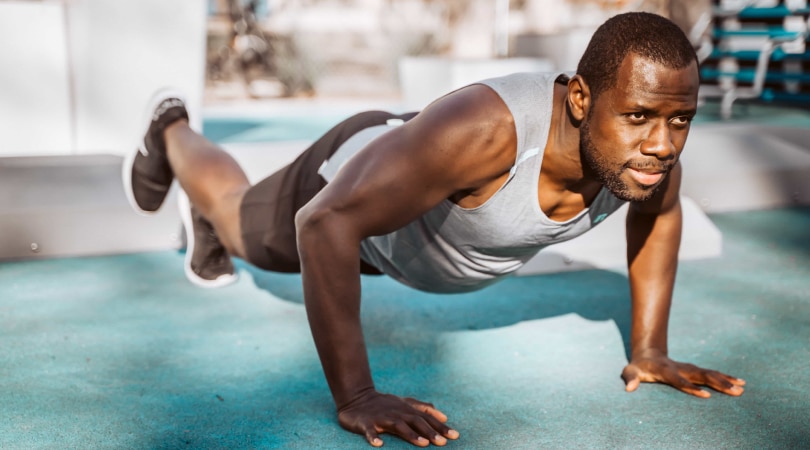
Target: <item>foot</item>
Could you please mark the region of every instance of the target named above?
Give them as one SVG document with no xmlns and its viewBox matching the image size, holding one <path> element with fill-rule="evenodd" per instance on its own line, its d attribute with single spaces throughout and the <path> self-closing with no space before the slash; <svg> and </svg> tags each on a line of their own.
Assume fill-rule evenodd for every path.
<svg viewBox="0 0 810 450">
<path fill-rule="evenodd" d="M 128 200 L 135 211 L 148 215 L 158 210 L 163 203 L 169 191 L 174 177 L 167 156 L 163 133 L 168 126 L 179 120 L 189 120 L 183 95 L 175 91 L 164 89 L 157 92 L 150 101 L 142 123 L 143 136 L 123 164 L 123 181 Z"/>
<path fill-rule="evenodd" d="M 190 202 L 185 192 L 180 191 L 178 198 L 181 217 L 185 231 L 187 244 L 185 260 L 185 274 L 192 283 L 205 288 L 215 288 L 225 286 L 234 282 L 238 279 L 229 254 L 218 238 L 214 229 L 210 222 L 203 217 Z"/>
</svg>

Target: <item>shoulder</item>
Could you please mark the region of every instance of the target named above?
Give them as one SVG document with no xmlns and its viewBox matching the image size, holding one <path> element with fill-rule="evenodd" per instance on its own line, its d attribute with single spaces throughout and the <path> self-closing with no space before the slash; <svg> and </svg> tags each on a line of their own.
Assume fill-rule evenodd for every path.
<svg viewBox="0 0 810 450">
<path fill-rule="evenodd" d="M 502 98 L 488 86 L 481 84 L 475 84 L 454 91 L 440 98 L 432 103 L 408 124 L 423 136 L 440 144 L 485 150 L 493 150 L 516 140 L 514 117 Z"/>
<path fill-rule="evenodd" d="M 456 90 L 438 99 L 405 123 L 389 130 L 369 141 L 347 163 L 346 167 L 371 167 L 373 171 L 396 167 L 420 177 L 433 179 L 435 183 L 460 183 L 459 190 L 477 186 L 479 182 L 499 175 L 511 168 L 515 160 L 517 141 L 513 117 L 506 105 L 493 90 L 483 85 L 475 84 Z"/>
<path fill-rule="evenodd" d="M 484 84 L 473 84 L 454 91 L 441 97 L 426 107 L 416 118 L 422 119 L 429 118 L 430 122 L 438 126 L 473 126 L 477 127 L 488 126 L 500 127 L 506 124 L 513 124 L 514 120 L 508 107 L 500 95 L 491 86 Z"/>
<path fill-rule="evenodd" d="M 490 86 L 497 91 L 512 92 L 510 91 L 521 92 L 528 88 L 545 89 L 561 77 L 567 77 L 569 73 L 557 72 L 517 72 L 512 74 L 486 79 L 479 82 L 481 83 Z"/>
<path fill-rule="evenodd" d="M 481 84 L 474 84 L 449 93 L 432 103 L 404 126 L 402 131 L 417 138 L 422 147 L 432 152 L 439 152 L 453 159 L 456 170 L 465 172 L 474 179 L 487 179 L 509 170 L 514 163 L 517 149 L 517 136 L 515 128 L 515 121 L 509 109 L 500 96 L 488 86 Z"/>
</svg>

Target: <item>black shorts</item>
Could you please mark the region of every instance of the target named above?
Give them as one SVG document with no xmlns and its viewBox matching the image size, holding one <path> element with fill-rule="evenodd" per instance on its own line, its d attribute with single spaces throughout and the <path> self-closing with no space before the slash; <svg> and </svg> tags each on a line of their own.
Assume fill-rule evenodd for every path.
<svg viewBox="0 0 810 450">
<path fill-rule="evenodd" d="M 384 124 L 390 119 L 401 119 L 407 121 L 417 113 L 397 115 L 381 111 L 368 111 L 350 117 L 333 128 L 315 142 L 291 163 L 253 186 L 245 194 L 240 208 L 241 230 L 248 262 L 262 269 L 279 272 L 300 272 L 300 261 L 297 249 L 294 219 L 296 212 L 307 203 L 327 184 L 318 173 L 319 167 L 348 139 L 362 129 Z M 364 273 L 380 273 L 371 266 L 360 262 Z"/>
</svg>

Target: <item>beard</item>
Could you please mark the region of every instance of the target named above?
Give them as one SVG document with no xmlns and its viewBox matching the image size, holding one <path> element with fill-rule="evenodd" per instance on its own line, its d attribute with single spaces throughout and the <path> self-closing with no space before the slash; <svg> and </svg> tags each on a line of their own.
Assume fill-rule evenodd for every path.
<svg viewBox="0 0 810 450">
<path fill-rule="evenodd" d="M 654 196 L 661 184 L 650 186 L 637 186 L 633 188 L 621 178 L 625 170 L 631 167 L 638 168 L 649 167 L 649 164 L 628 162 L 618 168 L 609 162 L 593 143 L 591 137 L 588 123 L 590 118 L 590 113 L 588 118 L 580 124 L 580 159 L 583 165 L 585 175 L 594 177 L 616 197 L 623 201 L 640 202 L 648 200 Z M 667 165 L 665 176 L 671 169 L 673 165 Z"/>
</svg>

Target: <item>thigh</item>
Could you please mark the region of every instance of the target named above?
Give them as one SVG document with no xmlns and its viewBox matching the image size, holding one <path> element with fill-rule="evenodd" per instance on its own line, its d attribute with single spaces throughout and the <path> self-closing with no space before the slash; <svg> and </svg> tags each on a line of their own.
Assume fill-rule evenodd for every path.
<svg viewBox="0 0 810 450">
<path fill-rule="evenodd" d="M 298 194 L 291 181 L 295 179 L 293 166 L 289 165 L 250 188 L 245 194 L 240 205 L 240 226 L 247 261 L 263 269 L 281 272 L 299 272 L 299 265 L 295 238 L 294 215 L 297 210 L 294 206 L 294 199 Z M 270 245 L 265 245 L 266 240 Z"/>
</svg>

